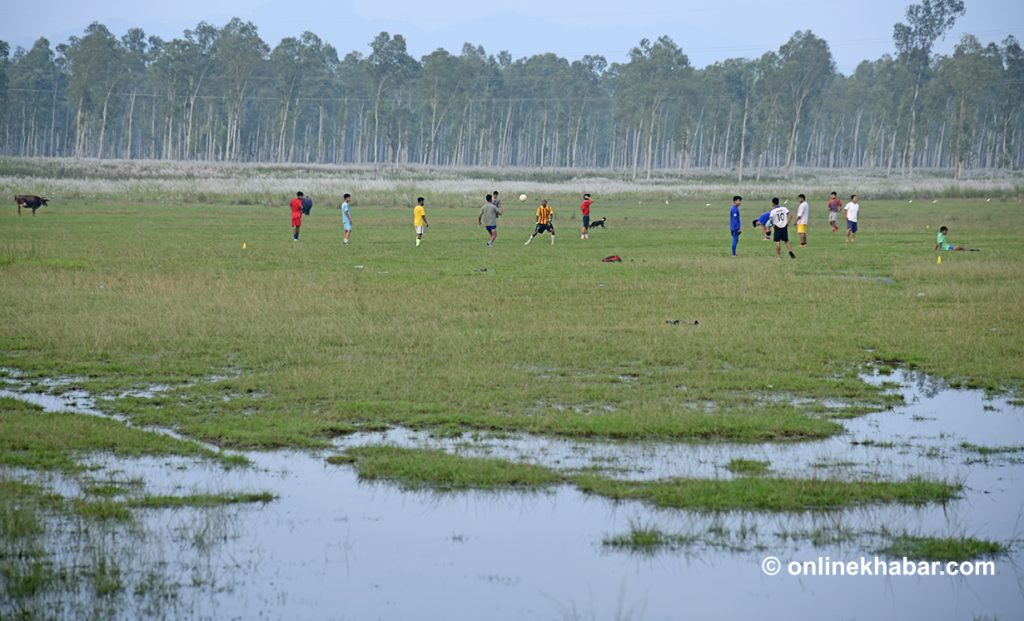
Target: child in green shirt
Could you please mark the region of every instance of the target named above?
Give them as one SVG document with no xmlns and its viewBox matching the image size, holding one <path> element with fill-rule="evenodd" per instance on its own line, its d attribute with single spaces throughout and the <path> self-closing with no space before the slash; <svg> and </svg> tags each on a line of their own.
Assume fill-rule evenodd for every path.
<svg viewBox="0 0 1024 621">
<path fill-rule="evenodd" d="M 936 238 L 936 243 L 935 250 L 960 251 L 964 251 L 968 248 L 961 246 L 952 244 L 948 240 L 946 236 L 948 232 L 948 227 L 942 226 Z"/>
</svg>

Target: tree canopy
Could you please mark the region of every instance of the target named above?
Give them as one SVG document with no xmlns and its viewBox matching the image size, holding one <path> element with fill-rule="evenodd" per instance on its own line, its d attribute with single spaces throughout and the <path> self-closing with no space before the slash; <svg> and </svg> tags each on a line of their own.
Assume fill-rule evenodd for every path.
<svg viewBox="0 0 1024 621">
<path fill-rule="evenodd" d="M 1014 37 L 989 46 L 966 34 L 950 56 L 934 56 L 932 47 L 964 12 L 963 0 L 925 0 L 907 9 L 905 22 L 894 25 L 896 55 L 864 60 L 849 77 L 836 71 L 828 41 L 809 31 L 796 31 L 783 46 L 752 59 L 729 59 L 701 69 L 692 66 L 683 48 L 667 36 L 639 41 L 622 64 L 591 54 L 573 62 L 549 52 L 519 59 L 467 43 L 458 54 L 438 49 L 416 60 L 401 35 L 382 32 L 369 43 L 367 54 L 354 50 L 344 55 L 310 31 L 284 39 L 271 49 L 252 23 L 235 18 L 220 28 L 204 22 L 168 41 L 133 28 L 119 38 L 100 23 L 89 24 L 83 34 L 55 47 L 42 37 L 29 50 L 0 45 L 0 152 L 8 155 L 281 162 L 609 168 L 640 176 L 656 170 L 704 168 L 736 172 L 795 167 L 864 167 L 911 173 L 916 168 L 947 169 L 958 177 L 966 168 L 1020 168 L 1024 162 L 1024 104 L 1017 95 L 1024 80 L 1024 52 Z"/>
</svg>

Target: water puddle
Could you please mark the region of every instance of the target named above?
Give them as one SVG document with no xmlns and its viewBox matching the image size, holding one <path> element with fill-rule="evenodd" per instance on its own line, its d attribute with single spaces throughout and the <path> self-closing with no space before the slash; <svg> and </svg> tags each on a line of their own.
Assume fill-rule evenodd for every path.
<svg viewBox="0 0 1024 621">
<path fill-rule="evenodd" d="M 973 536 L 1010 544 L 1020 539 L 1024 525 L 1024 452 L 984 452 L 977 448 L 1024 446 L 1024 408 L 980 391 L 948 389 L 917 374 L 866 375 L 866 381 L 898 383 L 907 405 L 843 422 L 849 432 L 824 441 L 790 444 L 693 444 L 586 442 L 515 435 L 466 434 L 443 438 L 405 428 L 338 438 L 333 450 L 245 452 L 255 467 L 230 469 L 190 458 L 91 458 L 90 478 L 143 482 L 148 494 L 214 493 L 241 489 L 267 491 L 279 496 L 271 504 L 212 509 L 135 510 L 137 534 L 123 538 L 126 571 L 143 577 L 156 568 L 177 593 L 156 617 L 353 619 L 372 618 L 520 619 L 837 618 L 1017 618 L 1024 609 L 1021 545 L 995 561 L 998 575 L 973 577 L 815 577 L 765 576 L 760 560 L 770 553 L 786 560 L 857 560 L 881 545 L 880 529 L 934 536 Z M 327 465 L 323 459 L 349 446 L 381 442 L 443 449 L 541 464 L 567 471 L 590 469 L 633 480 L 674 476 L 732 478 L 725 466 L 731 459 L 764 459 L 775 476 L 903 479 L 913 475 L 958 480 L 965 484 L 964 497 L 943 507 L 884 506 L 815 514 L 708 514 L 654 509 L 635 502 L 614 503 L 565 486 L 538 493 L 487 492 L 438 493 L 401 491 L 394 485 L 360 483 L 352 467 Z M 603 547 L 602 538 L 626 532 L 636 523 L 690 536 L 692 544 L 648 557 Z M 0 394 L 95 416 L 89 395 L 27 393 L 10 379 Z M 73 550 L 82 536 L 69 531 L 55 536 L 52 549 Z M 126 619 L 139 617 L 142 604 L 131 600 L 111 615 Z M 49 485 L 71 496 L 80 493 L 75 484 L 54 476 Z"/>
</svg>

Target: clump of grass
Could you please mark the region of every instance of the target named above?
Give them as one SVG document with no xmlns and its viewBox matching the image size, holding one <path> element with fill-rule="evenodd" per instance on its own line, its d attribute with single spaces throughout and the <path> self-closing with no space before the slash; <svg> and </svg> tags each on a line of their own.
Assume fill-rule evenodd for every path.
<svg viewBox="0 0 1024 621">
<path fill-rule="evenodd" d="M 0 617 L 7 618 L 8 613 L 13 618 L 34 618 L 34 612 L 29 602 L 38 595 L 49 591 L 65 577 L 63 572 L 52 563 L 44 547 L 40 545 L 41 538 L 45 533 L 45 516 L 48 512 L 62 509 L 64 505 L 62 497 L 48 493 L 38 486 L 0 477 L 0 603 Z"/>
<path fill-rule="evenodd" d="M 630 530 L 626 533 L 603 537 L 602 544 L 606 547 L 625 550 L 646 555 L 651 555 L 659 551 L 677 549 L 696 542 L 696 538 L 688 535 L 667 533 L 653 526 L 645 526 L 639 523 L 630 525 Z"/>
<path fill-rule="evenodd" d="M 93 452 L 102 451 L 121 456 L 166 455 L 190 455 L 216 459 L 222 457 L 219 453 L 197 444 L 126 426 L 114 420 L 63 412 L 45 412 L 38 406 L 8 397 L 1 397 L 0 405 L 3 414 L 0 418 L 0 464 L 39 470 L 57 470 L 67 472 L 81 471 L 83 467 L 78 460 L 80 456 Z"/>
<path fill-rule="evenodd" d="M 769 461 L 737 458 L 730 460 L 726 467 L 729 471 L 737 475 L 754 476 L 761 476 L 767 474 L 770 463 Z"/>
<path fill-rule="evenodd" d="M 131 514 L 126 504 L 122 502 L 115 501 L 110 499 L 104 499 L 92 501 L 80 499 L 75 499 L 72 503 L 72 508 L 74 512 L 80 516 L 90 520 L 99 521 L 127 521 L 131 520 Z"/>
<path fill-rule="evenodd" d="M 143 487 L 144 483 L 142 479 L 119 480 L 113 479 L 106 480 L 95 480 L 83 483 L 82 490 L 86 496 L 114 497 L 128 494 Z"/>
<path fill-rule="evenodd" d="M 897 444 L 893 441 L 882 441 L 870 439 L 863 440 L 854 440 L 850 442 L 851 445 L 856 446 L 862 446 L 880 448 L 896 448 Z"/>
<path fill-rule="evenodd" d="M 846 481 L 823 479 L 791 479 L 758 477 L 729 480 L 714 480 L 678 478 L 654 481 L 625 481 L 590 475 L 578 475 L 574 480 L 583 492 L 620 500 L 641 500 L 658 507 L 710 511 L 761 511 L 784 512 L 826 511 L 864 505 L 885 503 L 922 504 L 947 501 L 957 497 L 962 485 L 916 479 L 893 482 L 867 481 Z"/>
<path fill-rule="evenodd" d="M 959 445 L 963 450 L 974 452 L 980 455 L 985 456 L 1001 454 L 1008 454 L 1024 452 L 1024 445 L 1004 446 L 997 446 L 993 447 L 973 444 L 968 442 L 963 442 Z"/>
<path fill-rule="evenodd" d="M 892 557 L 904 557 L 916 560 L 947 561 L 964 561 L 984 557 L 993 557 L 1005 554 L 1010 550 L 1007 545 L 998 542 L 968 537 L 929 537 L 908 535 L 904 534 L 896 537 L 890 544 L 878 551 Z"/>
<path fill-rule="evenodd" d="M 207 507 L 249 503 L 268 503 L 273 501 L 277 498 L 274 494 L 267 492 L 260 492 L 256 493 L 216 494 L 195 494 L 183 496 L 160 495 L 146 496 L 128 501 L 128 506 L 135 508 L 169 508 L 192 507 Z"/>
<path fill-rule="evenodd" d="M 101 598 L 112 596 L 121 591 L 124 587 L 122 571 L 115 559 L 104 553 L 99 553 L 93 561 L 89 569 L 89 574 L 95 594 Z"/>
<path fill-rule="evenodd" d="M 356 462 L 356 458 L 354 455 L 347 453 L 343 453 L 338 455 L 333 455 L 326 458 L 326 462 L 333 465 L 341 465 L 352 464 Z"/>
<path fill-rule="evenodd" d="M 808 541 L 816 547 L 846 543 L 854 541 L 859 536 L 859 532 L 839 524 L 835 525 L 819 526 L 809 529 L 781 530 L 775 533 L 776 537 L 783 541 Z"/>
<path fill-rule="evenodd" d="M 553 470 L 541 466 L 516 463 L 494 458 L 468 457 L 451 454 L 441 450 L 396 447 L 379 445 L 355 447 L 346 450 L 345 455 L 351 458 L 361 479 L 395 481 L 407 488 L 429 488 L 443 490 L 515 488 L 537 488 L 558 483 L 564 479 Z"/>
<path fill-rule="evenodd" d="M 54 508 L 61 503 L 60 497 L 46 494 L 37 486 L 5 478 L 0 480 L 0 540 L 15 540 L 37 535 L 43 532 L 42 518 L 39 511 L 46 506 Z"/>
</svg>

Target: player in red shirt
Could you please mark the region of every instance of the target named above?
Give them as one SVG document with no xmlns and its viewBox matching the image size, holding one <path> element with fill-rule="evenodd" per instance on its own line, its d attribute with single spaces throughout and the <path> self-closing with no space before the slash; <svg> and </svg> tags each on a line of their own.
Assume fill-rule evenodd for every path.
<svg viewBox="0 0 1024 621">
<path fill-rule="evenodd" d="M 583 195 L 583 201 L 580 206 L 580 210 L 582 215 L 582 222 L 581 239 L 589 239 L 590 213 L 590 207 L 593 202 L 589 193 Z"/>
<path fill-rule="evenodd" d="M 291 202 L 290 205 L 292 217 L 291 218 L 291 222 L 293 229 L 293 241 L 299 241 L 299 233 L 301 225 L 302 213 L 302 204 L 303 192 L 299 191 L 296 196 Z"/>
</svg>

